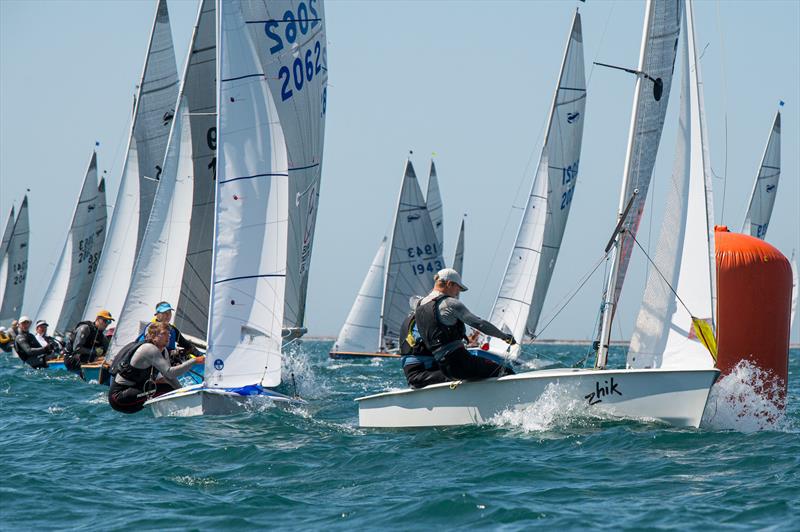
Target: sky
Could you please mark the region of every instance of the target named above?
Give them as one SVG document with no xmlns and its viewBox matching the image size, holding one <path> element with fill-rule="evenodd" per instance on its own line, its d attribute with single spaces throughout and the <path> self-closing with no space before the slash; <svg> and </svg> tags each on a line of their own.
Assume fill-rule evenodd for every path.
<svg viewBox="0 0 800 532">
<path fill-rule="evenodd" d="M 311 335 L 336 336 L 382 238 L 390 229 L 404 164 L 409 153 L 424 187 L 430 158 L 435 157 L 444 203 L 446 261 L 452 257 L 461 216 L 467 214 L 464 280 L 471 288 L 462 298 L 475 314 L 489 315 L 531 185 L 570 22 L 577 6 L 582 15 L 588 94 L 580 168 L 569 220 L 540 325 L 546 324 L 602 253 L 615 224 L 635 80 L 628 74 L 592 66 L 592 60 L 636 67 L 640 48 L 644 3 L 635 1 L 425 2 L 329 0 L 326 4 L 329 72 L 328 105 L 321 194 L 308 297 L 307 324 Z M 97 140 L 99 168 L 106 171 L 110 202 L 116 197 L 134 93 L 141 71 L 155 8 L 154 0 L 80 1 L 0 0 L 0 218 L 30 189 L 31 239 L 25 313 L 36 312 L 60 253 L 89 156 Z M 782 99 L 782 177 L 767 240 L 788 256 L 800 247 L 800 129 L 798 125 L 800 96 L 800 1 L 698 1 L 695 5 L 696 30 L 702 65 L 716 220 L 739 230 L 778 102 Z M 666 185 L 673 163 L 679 95 L 677 74 L 639 240 L 654 247 L 659 232 Z M 592 339 L 602 291 L 602 275 L 595 275 L 541 334 L 542 338 Z M 646 258 L 634 253 L 613 332 L 613 339 L 627 339 L 632 331 L 645 283 Z M 169 5 L 179 73 L 183 66 L 197 9 L 195 0 L 170 0 Z M 791 340 L 800 341 L 800 325 L 795 323 Z"/>
</svg>

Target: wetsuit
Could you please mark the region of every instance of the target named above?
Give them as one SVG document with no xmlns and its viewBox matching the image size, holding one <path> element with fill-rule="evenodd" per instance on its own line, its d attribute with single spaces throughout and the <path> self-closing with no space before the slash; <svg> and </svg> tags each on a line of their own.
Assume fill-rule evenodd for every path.
<svg viewBox="0 0 800 532">
<path fill-rule="evenodd" d="M 438 364 L 422 339 L 415 322 L 415 315 L 413 311 L 407 316 L 400 329 L 406 335 L 401 340 L 400 347 L 401 361 L 408 384 L 413 388 L 421 388 L 433 384 L 444 382 L 449 380 L 441 371 Z"/>
<path fill-rule="evenodd" d="M 53 352 L 53 348 L 49 344 L 45 346 L 41 346 L 39 342 L 34 335 L 29 332 L 21 332 L 16 336 L 14 344 L 16 353 L 25 363 L 34 368 L 39 369 L 48 367 L 46 360 L 48 355 Z"/>
<path fill-rule="evenodd" d="M 464 346 L 465 323 L 487 335 L 509 340 L 514 336 L 503 332 L 489 322 L 478 317 L 471 313 L 462 302 L 437 291 L 433 291 L 420 302 L 415 311 L 417 325 L 426 345 L 430 348 L 443 374 L 451 379 L 475 380 L 515 373 L 512 370 L 485 358 L 471 355 Z"/>
<path fill-rule="evenodd" d="M 71 339 L 67 341 L 67 347 L 68 351 L 64 357 L 64 363 L 67 370 L 79 373 L 83 379 L 81 364 L 94 362 L 98 356 L 105 356 L 108 349 L 108 340 L 105 336 L 96 326 L 93 321 L 85 321 L 79 323 L 71 334 Z M 97 348 L 101 348 L 101 355 L 98 355 Z"/>
<path fill-rule="evenodd" d="M 157 396 L 180 387 L 177 377 L 188 371 L 194 363 L 193 359 L 188 360 L 177 366 L 171 367 L 165 353 L 161 351 L 152 343 L 133 342 L 124 346 L 117 356 L 112 368 L 114 375 L 109 391 L 108 401 L 111 407 L 115 410 L 125 413 L 135 413 L 143 409 L 143 405 L 149 398 Z M 156 383 L 156 377 L 159 371 L 166 382 Z"/>
</svg>

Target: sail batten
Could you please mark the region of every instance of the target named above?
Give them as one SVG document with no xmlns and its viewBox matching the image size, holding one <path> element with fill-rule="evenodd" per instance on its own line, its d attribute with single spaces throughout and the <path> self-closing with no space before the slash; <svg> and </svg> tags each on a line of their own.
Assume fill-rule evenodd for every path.
<svg viewBox="0 0 800 532">
<path fill-rule="evenodd" d="M 570 29 L 550 110 L 546 134 L 538 166 L 513 248 L 489 320 L 519 340 L 534 336 L 563 238 L 578 175 L 585 109 L 586 94 L 581 21 L 580 15 L 576 12 Z M 492 337 L 489 347 L 498 352 L 506 352 L 508 345 Z M 512 357 L 519 355 L 519 347 L 515 346 L 509 351 Z"/>
</svg>

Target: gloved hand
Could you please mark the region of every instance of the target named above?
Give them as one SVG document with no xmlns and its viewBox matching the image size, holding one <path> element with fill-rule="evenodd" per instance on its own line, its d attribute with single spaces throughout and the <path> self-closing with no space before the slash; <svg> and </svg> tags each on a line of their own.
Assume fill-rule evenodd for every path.
<svg viewBox="0 0 800 532">
<path fill-rule="evenodd" d="M 513 335 L 510 334 L 503 340 L 511 346 L 515 345 L 517 343 L 513 336 Z"/>
</svg>

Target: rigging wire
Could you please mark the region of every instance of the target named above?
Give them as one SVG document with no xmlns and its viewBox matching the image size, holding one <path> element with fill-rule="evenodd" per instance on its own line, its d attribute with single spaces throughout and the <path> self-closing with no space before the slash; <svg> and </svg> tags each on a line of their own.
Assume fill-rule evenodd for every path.
<svg viewBox="0 0 800 532">
<path fill-rule="evenodd" d="M 693 317 L 694 315 L 687 306 L 677 293 L 676 291 L 662 273 L 653 260 L 646 251 L 641 245 L 635 237 L 635 236 L 631 234 L 631 237 L 636 244 L 645 255 L 648 260 L 652 265 L 654 269 L 658 274 L 670 290 L 688 313 Z"/>
<path fill-rule="evenodd" d="M 716 1 L 716 20 L 718 33 L 720 38 L 721 56 L 720 64 L 722 81 L 722 88 L 724 119 L 724 142 L 725 147 L 724 151 L 723 184 L 722 210 L 720 217 L 720 223 L 724 225 L 724 218 L 726 199 L 727 184 L 728 164 L 728 119 L 727 86 L 725 64 L 725 45 L 724 34 L 721 22 L 720 5 L 720 0 Z"/>
</svg>

